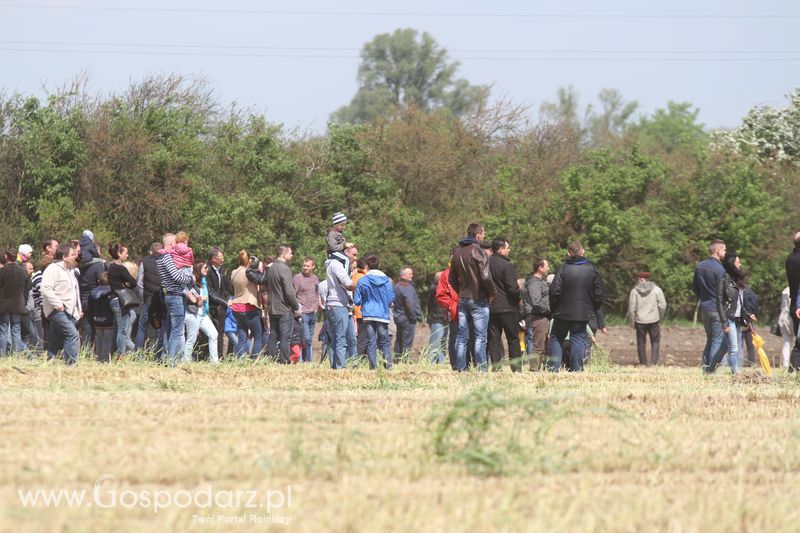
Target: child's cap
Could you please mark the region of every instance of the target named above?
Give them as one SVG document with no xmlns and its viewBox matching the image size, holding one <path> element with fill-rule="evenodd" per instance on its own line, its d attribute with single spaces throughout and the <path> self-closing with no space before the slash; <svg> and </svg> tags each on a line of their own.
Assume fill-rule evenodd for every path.
<svg viewBox="0 0 800 533">
<path fill-rule="evenodd" d="M 335 225 L 343 223 L 346 223 L 348 220 L 344 213 L 338 212 L 333 215 L 332 220 L 332 224 Z"/>
</svg>

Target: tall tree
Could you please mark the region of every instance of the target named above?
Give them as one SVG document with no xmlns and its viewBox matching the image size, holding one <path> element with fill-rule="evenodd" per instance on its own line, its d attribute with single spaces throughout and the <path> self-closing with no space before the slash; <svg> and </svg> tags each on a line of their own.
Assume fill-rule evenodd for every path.
<svg viewBox="0 0 800 533">
<path fill-rule="evenodd" d="M 391 33 L 382 34 L 365 44 L 361 52 L 362 62 L 358 71 L 359 89 L 349 105 L 343 106 L 331 116 L 331 121 L 339 123 L 367 123 L 378 117 L 387 115 L 398 108 L 412 106 L 427 110 L 445 108 L 457 116 L 467 113 L 486 101 L 490 92 L 487 86 L 473 85 L 464 79 L 455 77 L 460 63 L 450 60 L 447 52 L 427 33 L 418 34 L 415 29 L 399 29 Z"/>
</svg>

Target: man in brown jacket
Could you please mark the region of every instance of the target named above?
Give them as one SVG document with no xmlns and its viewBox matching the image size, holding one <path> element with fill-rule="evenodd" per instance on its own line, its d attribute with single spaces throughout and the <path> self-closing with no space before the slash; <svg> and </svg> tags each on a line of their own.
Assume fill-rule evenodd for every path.
<svg viewBox="0 0 800 533">
<path fill-rule="evenodd" d="M 467 237 L 461 240 L 451 256 L 451 267 L 448 281 L 458 294 L 459 298 L 458 309 L 458 333 L 456 339 L 454 369 L 460 372 L 465 370 L 467 346 L 471 331 L 474 339 L 474 353 L 476 364 L 479 370 L 484 372 L 488 370 L 486 349 L 489 320 L 489 305 L 495 294 L 495 288 L 490 271 L 488 257 L 480 245 L 486 235 L 482 225 L 473 222 L 467 229 Z"/>
</svg>

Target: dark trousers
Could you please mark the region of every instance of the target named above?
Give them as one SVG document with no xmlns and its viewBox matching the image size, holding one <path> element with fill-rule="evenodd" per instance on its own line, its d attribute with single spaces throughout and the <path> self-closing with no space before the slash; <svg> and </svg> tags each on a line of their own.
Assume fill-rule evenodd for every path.
<svg viewBox="0 0 800 533">
<path fill-rule="evenodd" d="M 788 367 L 789 372 L 796 370 L 800 371 L 800 336 L 795 337 L 795 343 L 790 355 L 789 368 Z M 794 306 L 792 306 L 790 315 L 792 319 L 795 333 L 797 332 L 800 321 L 796 316 Z"/>
<path fill-rule="evenodd" d="M 218 333 L 217 338 L 217 353 L 219 358 L 224 358 L 226 354 L 223 351 L 223 344 L 225 337 L 224 327 L 227 314 L 227 308 L 221 305 L 209 308 L 209 316 Z M 231 352 L 235 349 L 229 344 L 229 352 Z"/>
<path fill-rule="evenodd" d="M 416 323 L 404 321 L 395 321 L 396 327 L 397 327 L 396 338 L 394 350 L 395 353 L 400 354 L 411 351 L 415 335 Z"/>
<path fill-rule="evenodd" d="M 490 313 L 488 333 L 488 349 L 493 371 L 497 371 L 502 370 L 503 365 L 504 351 L 502 343 L 502 334 L 505 333 L 506 339 L 508 345 L 510 365 L 513 372 L 520 372 L 522 368 L 522 356 L 518 333 L 519 331 L 519 314 L 516 312 L 507 312 L 505 313 Z"/>
<path fill-rule="evenodd" d="M 747 352 L 747 366 L 757 366 L 756 352 L 753 343 L 753 333 L 749 327 L 742 331 L 742 342 L 743 342 Z M 740 366 L 741 364 L 744 362 L 740 362 Z"/>
<path fill-rule="evenodd" d="M 109 362 L 112 351 L 112 347 L 116 333 L 114 327 L 95 327 L 94 346 L 94 351 L 98 362 Z"/>
<path fill-rule="evenodd" d="M 637 350 L 640 365 L 649 366 L 649 364 L 658 365 L 659 361 L 660 343 L 660 325 L 659 322 L 648 324 L 635 323 L 637 343 Z M 650 336 L 651 352 L 651 363 L 648 363 L 646 352 L 646 338 L 648 334 Z"/>
<path fill-rule="evenodd" d="M 365 324 L 363 318 L 356 318 L 357 334 L 357 355 L 362 356 L 367 355 L 369 340 L 367 334 L 367 329 Z"/>
<path fill-rule="evenodd" d="M 282 364 L 290 364 L 290 341 L 294 325 L 294 317 L 290 312 L 289 314 L 275 315 L 269 314 L 270 326 L 270 332 L 267 349 L 267 354 L 272 357 Z"/>
</svg>

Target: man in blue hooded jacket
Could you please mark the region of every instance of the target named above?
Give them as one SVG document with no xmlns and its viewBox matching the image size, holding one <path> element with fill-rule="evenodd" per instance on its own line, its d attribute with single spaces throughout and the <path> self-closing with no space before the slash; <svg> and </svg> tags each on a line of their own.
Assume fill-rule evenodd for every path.
<svg viewBox="0 0 800 533">
<path fill-rule="evenodd" d="M 371 370 L 377 367 L 377 349 L 379 344 L 387 368 L 392 368 L 392 354 L 388 329 L 390 318 L 390 309 L 393 303 L 395 295 L 391 279 L 380 270 L 380 259 L 375 253 L 367 253 L 363 259 L 366 264 L 366 274 L 359 279 L 354 292 L 353 301 L 355 305 L 361 306 L 361 311 L 367 335 L 367 354 Z"/>
</svg>

